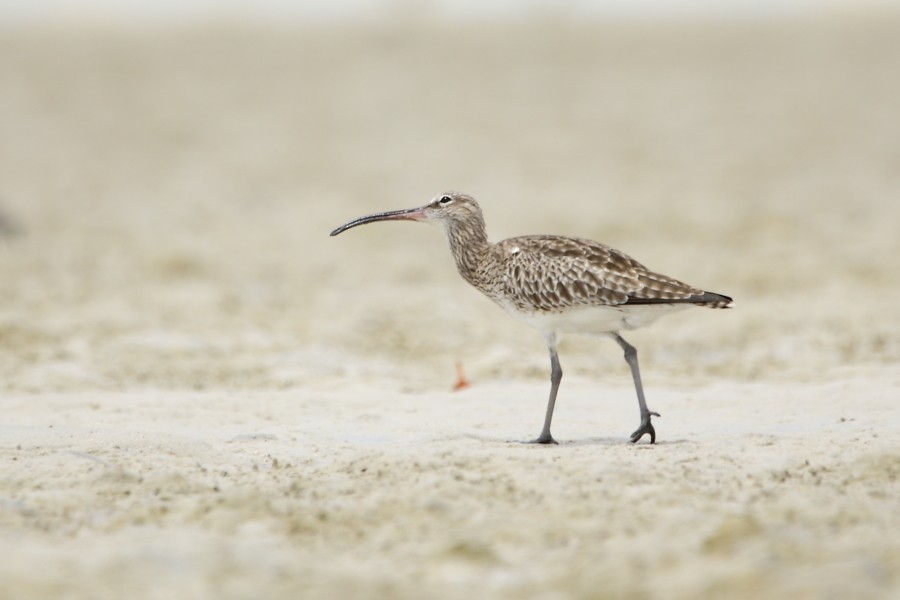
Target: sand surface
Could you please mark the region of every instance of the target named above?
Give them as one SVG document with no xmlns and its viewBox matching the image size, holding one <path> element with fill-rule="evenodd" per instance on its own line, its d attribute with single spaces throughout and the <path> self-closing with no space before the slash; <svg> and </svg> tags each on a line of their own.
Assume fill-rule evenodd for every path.
<svg viewBox="0 0 900 600">
<path fill-rule="evenodd" d="M 0 38 L 0 598 L 504 598 L 705 597 L 888 598 L 900 596 L 900 173 L 900 20 L 647 26 L 577 25 L 148 31 L 3 31 Z M 638 417 L 629 375 L 618 348 L 607 340 L 567 338 L 560 349 L 564 375 L 554 426 L 557 448 L 517 444 L 539 433 L 550 370 L 541 336 L 513 321 L 459 280 L 439 232 L 409 223 L 377 224 L 328 239 L 331 228 L 364 213 L 419 205 L 446 189 L 462 189 L 480 198 L 492 239 L 531 233 L 560 233 L 605 241 L 660 271 L 736 299 L 734 311 L 685 310 L 627 338 L 638 347 L 650 407 L 659 412 L 657 446 L 627 444 Z M 473 386 L 454 393 L 455 363 L 461 362 Z"/>
</svg>

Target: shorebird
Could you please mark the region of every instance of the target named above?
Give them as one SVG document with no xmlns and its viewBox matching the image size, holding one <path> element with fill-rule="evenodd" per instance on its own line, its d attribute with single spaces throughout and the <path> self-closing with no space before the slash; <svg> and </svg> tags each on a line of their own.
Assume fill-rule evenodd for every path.
<svg viewBox="0 0 900 600">
<path fill-rule="evenodd" d="M 351 228 L 376 221 L 403 220 L 426 222 L 436 225 L 444 232 L 461 276 L 515 318 L 539 330 L 546 340 L 551 362 L 551 387 L 542 432 L 531 443 L 556 444 L 550 429 L 562 372 L 557 351 L 560 336 L 565 333 L 609 336 L 621 347 L 633 378 L 640 412 L 640 425 L 629 437 L 633 444 L 647 434 L 655 444 L 656 433 L 650 417 L 661 415 L 648 409 L 642 387 L 636 350 L 618 332 L 648 325 L 665 314 L 688 307 L 731 308 L 732 299 L 725 295 L 704 291 L 667 276 L 653 272 L 623 252 L 591 240 L 551 235 L 538 235 L 517 237 L 494 243 L 489 242 L 481 209 L 475 199 L 462 193 L 450 192 L 436 197 L 422 207 L 378 213 L 355 219 L 333 230 L 330 235 L 335 236 Z"/>
</svg>

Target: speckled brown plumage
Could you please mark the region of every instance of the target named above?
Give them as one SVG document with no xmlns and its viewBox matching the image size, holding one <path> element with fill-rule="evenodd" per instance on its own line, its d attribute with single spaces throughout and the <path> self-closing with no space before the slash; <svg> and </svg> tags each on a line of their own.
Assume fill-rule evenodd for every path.
<svg viewBox="0 0 900 600">
<path fill-rule="evenodd" d="M 667 312 L 693 305 L 714 308 L 729 308 L 732 302 L 730 297 L 696 288 L 670 277 L 651 271 L 628 255 L 602 244 L 584 239 L 547 235 L 515 237 L 496 243 L 489 243 L 481 209 L 472 197 L 459 193 L 446 193 L 420 208 L 379 213 L 354 220 L 334 230 L 332 236 L 359 225 L 380 220 L 403 220 L 426 221 L 439 226 L 444 232 L 461 276 L 512 315 L 541 331 L 546 338 L 551 357 L 551 392 L 543 429 L 536 443 L 555 443 L 550 433 L 550 423 L 562 374 L 556 351 L 559 333 L 608 334 L 619 344 L 631 369 L 638 397 L 642 425 L 631 436 L 632 443 L 647 433 L 655 442 L 655 431 L 651 423 L 652 412 L 646 407 L 639 373 L 636 351 L 617 332 L 647 325 Z"/>
<path fill-rule="evenodd" d="M 492 244 L 488 242 L 481 210 L 474 198 L 461 194 L 453 194 L 454 202 L 451 217 L 441 222 L 447 236 L 460 274 L 471 284 L 502 306 L 529 312 L 561 312 L 574 307 L 685 303 L 717 308 L 727 307 L 732 300 L 728 297 L 704 291 L 667 276 L 653 272 L 631 257 L 608 246 L 590 240 L 552 235 L 522 236 Z"/>
</svg>

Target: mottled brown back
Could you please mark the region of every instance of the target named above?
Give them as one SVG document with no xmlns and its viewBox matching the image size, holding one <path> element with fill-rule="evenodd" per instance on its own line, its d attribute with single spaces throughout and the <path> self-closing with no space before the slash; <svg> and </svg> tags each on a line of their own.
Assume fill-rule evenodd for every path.
<svg viewBox="0 0 900 600">
<path fill-rule="evenodd" d="M 499 273 L 482 272 L 487 277 L 483 291 L 494 299 L 513 303 L 520 310 L 557 311 L 579 306 L 672 303 L 690 303 L 717 308 L 727 306 L 732 299 L 722 295 L 705 292 L 670 277 L 652 272 L 628 255 L 602 244 L 588 240 L 556 236 L 523 236 L 502 241 L 491 247 L 492 258 L 489 262 L 500 269 Z"/>
</svg>

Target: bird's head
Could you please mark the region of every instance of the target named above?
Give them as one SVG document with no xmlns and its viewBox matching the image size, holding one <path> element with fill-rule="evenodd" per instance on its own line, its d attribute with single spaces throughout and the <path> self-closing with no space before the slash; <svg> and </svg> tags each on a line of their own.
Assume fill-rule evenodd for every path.
<svg viewBox="0 0 900 600">
<path fill-rule="evenodd" d="M 351 228 L 376 221 L 397 220 L 408 220 L 426 222 L 436 225 L 446 230 L 455 225 L 463 225 L 469 222 L 479 223 L 483 229 L 481 210 L 475 199 L 470 196 L 456 192 L 449 192 L 433 198 L 427 205 L 416 208 L 391 211 L 373 214 L 355 219 L 333 230 L 330 235 L 335 236 Z"/>
</svg>

